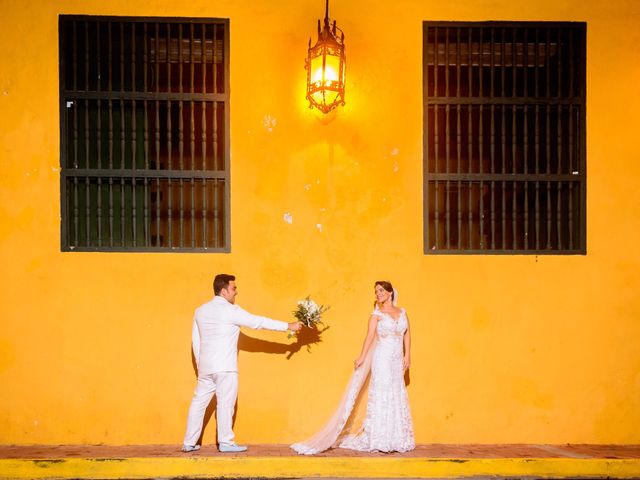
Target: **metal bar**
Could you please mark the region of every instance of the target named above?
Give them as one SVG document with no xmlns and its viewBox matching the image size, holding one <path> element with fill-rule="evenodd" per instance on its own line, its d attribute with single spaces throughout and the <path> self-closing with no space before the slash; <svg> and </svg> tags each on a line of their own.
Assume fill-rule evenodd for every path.
<svg viewBox="0 0 640 480">
<path fill-rule="evenodd" d="M 74 246 L 79 246 L 79 218 L 78 199 L 79 201 L 78 192 L 78 177 L 73 177 L 73 190 L 74 204 L 73 215 L 74 237 Z M 77 109 L 77 105 L 74 101 L 74 164 L 77 165 L 78 153 L 78 130 Z M 62 174 L 66 173 L 63 169 Z"/>
<path fill-rule="evenodd" d="M 433 245 L 436 250 L 440 247 L 439 242 L 439 184 L 436 180 L 434 183 L 434 236 Z M 439 173 L 438 163 L 439 157 L 439 129 L 438 106 L 434 104 L 434 172 Z M 438 76 L 438 49 L 437 47 L 435 53 L 434 80 L 434 97 L 437 97 L 439 93 Z M 437 26 L 434 30 L 434 43 L 436 48 L 439 43 L 438 34 L 438 29 Z"/>
<path fill-rule="evenodd" d="M 96 129 L 96 149 L 97 167 L 102 169 L 102 157 L 101 153 L 102 149 L 102 141 L 101 100 L 97 99 L 97 106 Z M 102 180 L 100 177 L 97 182 L 97 240 L 98 246 L 102 246 Z M 96 48 L 97 52 L 96 59 L 98 78 L 96 87 L 98 92 L 101 91 L 101 83 L 100 79 L 101 65 L 101 34 L 100 30 L 101 28 L 101 23 L 96 23 Z"/>
<path fill-rule="evenodd" d="M 536 105 L 579 105 L 584 102 L 578 97 L 564 97 L 560 98 L 554 97 L 503 97 L 474 97 L 470 98 L 462 97 L 463 98 L 441 96 L 436 98 L 428 98 L 426 102 L 430 105 L 436 104 L 439 105 L 454 105 L 458 104 L 465 105 L 471 104 L 476 105 L 527 105 L 531 106 Z M 95 94 L 87 95 L 80 93 L 76 96 L 79 98 L 90 97 L 95 97 Z"/>
<path fill-rule="evenodd" d="M 444 33 L 445 31 L 445 58 L 446 62 L 444 70 L 445 78 L 445 97 L 449 97 L 449 79 L 450 81 L 449 74 L 449 64 L 448 60 L 449 48 L 449 29 L 445 27 Z"/>
<path fill-rule="evenodd" d="M 574 228 L 573 207 L 573 183 L 569 183 L 568 215 L 569 229 L 568 228 L 569 238 L 569 249 L 574 249 L 574 237 L 573 232 Z M 573 117 L 573 109 L 570 109 L 569 114 L 569 151 L 568 149 L 569 163 L 573 172 L 573 158 L 574 146 Z"/>
<path fill-rule="evenodd" d="M 80 103 L 74 100 L 72 104 L 73 108 L 73 168 L 78 169 L 79 147 L 78 114 L 78 104 Z M 74 236 L 73 247 L 78 246 L 79 242 L 79 221 L 78 198 L 78 179 L 74 178 L 73 194 L 74 202 L 73 216 Z M 73 81 L 74 89 L 77 89 L 78 77 L 77 67 L 78 65 L 78 51 L 77 44 L 78 40 L 77 35 L 77 21 L 72 21 L 73 29 Z M 63 168 L 62 172 L 63 174 L 67 171 Z"/>
<path fill-rule="evenodd" d="M 191 162 L 191 169 L 195 171 L 195 130 L 194 107 L 194 101 L 190 100 L 190 140 Z M 195 247 L 195 184 L 193 176 L 191 179 L 191 243 L 192 247 Z M 191 22 L 190 27 L 190 92 L 194 92 L 194 54 L 193 50 L 194 42 L 194 26 Z"/>
<path fill-rule="evenodd" d="M 504 27 L 501 30 L 500 52 L 501 56 L 500 67 L 501 65 L 501 92 L 500 97 L 504 98 L 506 96 L 505 92 L 506 70 L 505 71 L 506 65 L 506 42 L 505 37 L 506 37 Z M 512 68 L 515 68 L 515 65 L 512 65 Z"/>
<path fill-rule="evenodd" d="M 529 182 L 525 182 L 524 187 L 524 229 L 523 233 L 524 237 L 524 249 L 528 251 L 529 245 L 529 199 L 528 190 Z M 529 126 L 528 117 L 528 110 L 525 105 L 523 114 L 524 128 L 523 127 L 524 139 L 524 145 L 523 152 L 524 158 L 523 162 L 524 166 L 524 175 L 528 175 L 528 159 L 529 139 L 528 130 Z M 526 82 L 526 75 L 525 77 L 525 84 Z"/>
<path fill-rule="evenodd" d="M 424 222 L 423 226 L 424 248 L 425 252 L 430 251 L 430 203 L 429 199 L 430 189 L 430 183 L 426 180 L 426 176 L 430 169 L 429 145 L 430 137 L 429 110 L 428 102 L 430 97 L 429 92 L 429 71 L 431 67 L 429 61 L 428 51 L 429 39 L 429 28 L 426 23 L 422 25 L 424 29 L 423 38 L 423 73 L 424 77 L 423 94 L 425 101 L 423 116 L 424 127 L 423 150 L 424 165 L 423 174 L 424 194 L 423 192 L 424 210 Z"/>
<path fill-rule="evenodd" d="M 114 133 L 113 110 L 113 101 L 109 98 L 108 103 L 109 113 L 108 136 L 109 170 L 112 170 L 114 166 Z M 113 176 L 109 176 L 108 180 L 109 182 L 109 244 L 112 248 L 114 244 L 114 211 Z M 113 86 L 113 50 L 112 27 L 112 22 L 107 22 L 108 38 L 108 90 L 112 92 Z"/>
<path fill-rule="evenodd" d="M 482 181 L 493 182 L 511 181 L 518 182 L 536 182 L 534 181 L 545 182 L 547 181 L 552 182 L 561 181 L 579 183 L 585 179 L 582 175 L 561 174 L 549 173 L 550 174 L 542 173 L 537 174 L 533 173 L 519 174 L 505 173 L 487 174 L 469 173 L 451 173 L 447 174 L 443 173 L 429 173 L 427 176 L 428 180 L 441 182 L 449 179 L 452 181 L 469 181 L 478 182 Z M 74 175 L 73 173 L 68 173 L 69 176 Z M 221 176 L 211 178 L 222 178 Z"/>
<path fill-rule="evenodd" d="M 431 67 L 430 58 L 428 54 L 429 36 L 429 28 L 426 22 L 423 22 L 423 75 L 424 79 L 423 86 L 423 123 L 424 127 L 423 146 L 423 202 L 424 206 L 423 217 L 423 249 L 425 253 L 429 252 L 430 237 L 429 233 L 430 229 L 430 213 L 429 190 L 429 183 L 426 179 L 426 175 L 429 170 L 429 138 L 430 133 L 429 124 L 429 111 L 428 100 L 430 96 L 429 87 L 429 71 Z"/>
<path fill-rule="evenodd" d="M 467 109 L 468 135 L 467 139 L 468 145 L 468 157 L 467 173 L 471 174 L 473 166 L 473 113 L 473 106 L 468 104 Z M 473 217 L 472 208 L 473 186 L 471 182 L 467 182 L 468 206 L 468 249 L 473 249 Z M 468 57 L 469 61 L 468 74 L 468 79 L 469 89 L 468 100 L 470 100 L 473 95 L 473 79 L 471 61 L 472 58 L 471 47 L 473 29 L 469 28 L 467 31 L 469 48 L 468 49 Z"/>
<path fill-rule="evenodd" d="M 168 232 L 168 246 L 173 247 L 173 190 L 171 177 L 167 179 L 168 200 L 168 210 L 167 214 Z M 167 103 L 167 123 L 166 127 L 167 139 L 167 165 L 169 169 L 173 169 L 172 146 L 172 130 L 171 109 L 172 105 L 170 99 Z M 167 78 L 167 90 L 172 91 L 171 82 L 171 70 L 170 57 L 168 54 L 166 58 Z M 171 37 L 171 24 L 167 22 L 167 45 L 170 45 Z M 203 41 L 202 47 L 202 51 L 205 50 Z"/>
<path fill-rule="evenodd" d="M 495 67 L 495 29 L 490 27 L 490 95 L 491 99 L 495 97 L 495 71 L 494 73 Z M 480 54 L 485 54 L 482 50 Z"/>
<path fill-rule="evenodd" d="M 505 107 L 501 107 L 501 154 L 502 158 L 501 167 L 501 173 L 506 174 L 506 153 L 507 149 L 506 140 L 506 126 Z M 502 197 L 500 213 L 501 213 L 501 225 L 502 239 L 501 243 L 503 249 L 506 249 L 506 185 L 505 181 L 502 181 Z"/>
<path fill-rule="evenodd" d="M 89 105 L 89 101 L 85 99 L 85 114 L 84 133 L 85 165 L 89 168 L 90 150 L 90 128 Z M 90 245 L 90 204 L 90 182 L 88 178 L 85 178 L 85 233 L 86 237 L 85 239 L 86 245 Z M 89 62 L 90 56 L 89 52 L 90 48 L 89 35 L 89 29 L 88 22 L 84 21 L 85 31 L 85 89 L 89 90 L 90 86 L 89 73 Z"/>
<path fill-rule="evenodd" d="M 123 100 L 128 101 L 135 100 L 142 101 L 146 100 L 177 101 L 181 100 L 186 101 L 191 100 L 212 102 L 214 101 L 223 102 L 226 98 L 225 94 L 207 93 L 205 94 L 196 92 L 192 93 L 166 92 L 150 92 L 128 91 L 103 91 L 99 92 L 93 91 L 88 92 L 75 90 L 67 90 L 63 92 L 64 96 L 81 100 L 95 100 L 99 99 L 106 100 Z M 547 103 L 545 100 L 541 100 L 537 103 Z M 576 99 L 574 103 L 579 103 L 579 99 Z M 563 103 L 569 103 L 565 99 Z M 554 98 L 548 100 L 553 102 Z"/>
<path fill-rule="evenodd" d="M 574 37 L 574 32 L 570 30 L 569 39 L 569 69 L 570 73 L 568 77 L 569 83 L 569 97 L 573 98 L 575 94 L 574 84 L 575 62 Z"/>
<path fill-rule="evenodd" d="M 524 229 L 523 233 L 524 237 L 524 248 L 526 251 L 529 247 L 529 225 L 528 210 L 529 202 L 528 187 L 529 183 L 525 181 L 524 188 Z M 528 150 L 529 146 L 528 141 L 528 130 L 529 126 L 528 117 L 528 109 L 526 104 L 523 109 L 523 116 L 524 126 L 523 130 L 524 136 L 524 146 L 523 150 L 524 156 L 524 174 L 528 174 Z M 523 70 L 524 84 L 524 96 L 529 97 L 528 82 L 528 74 L 525 67 Z M 525 27 L 523 41 L 527 44 L 529 29 Z M 526 65 L 528 61 L 528 49 L 525 49 L 524 53 L 524 64 Z"/>
<path fill-rule="evenodd" d="M 556 208 L 557 248 L 560 249 L 563 247 L 563 235 L 562 228 L 563 224 L 562 205 L 562 200 L 563 186 L 562 182 L 557 182 L 557 191 L 556 189 L 557 201 Z M 557 174 L 561 174 L 563 170 L 562 167 L 562 161 L 563 157 L 562 152 L 563 139 L 562 118 L 563 107 L 558 104 L 557 109 Z M 562 51 L 561 47 L 562 43 L 562 29 L 557 29 L 557 37 L 558 51 L 557 56 L 558 60 L 557 65 L 558 70 L 557 81 L 557 96 L 562 97 Z"/>
<path fill-rule="evenodd" d="M 77 21 L 72 21 L 72 32 L 73 30 L 72 39 L 73 37 L 72 46 L 72 53 L 73 67 L 72 74 L 73 78 L 72 82 L 73 86 L 73 90 L 78 91 L 78 44 Z M 65 82 L 65 87 L 67 86 Z"/>
<path fill-rule="evenodd" d="M 586 105 L 584 101 L 578 108 L 579 110 L 578 122 L 579 144 L 578 159 L 579 157 L 579 171 L 583 178 L 586 178 L 587 169 L 586 162 L 586 125 L 584 124 L 586 117 Z M 580 184 L 580 218 L 579 223 L 580 231 L 580 235 L 578 248 L 586 253 L 586 240 L 587 198 L 586 200 L 587 184 L 584 179 Z M 586 92 L 586 68 L 585 64 L 586 58 L 586 36 L 585 32 L 586 24 L 582 24 L 580 31 L 580 55 L 579 59 L 580 69 L 580 83 L 579 90 L 580 96 L 584 99 Z"/>
<path fill-rule="evenodd" d="M 540 250 L 540 200 L 540 186 L 538 180 L 535 183 L 535 249 Z M 539 174 L 540 139 L 539 124 L 539 106 L 535 106 L 535 118 L 534 141 L 535 163 L 535 173 Z"/>
<path fill-rule="evenodd" d="M 149 183 L 147 178 L 144 178 L 144 229 L 145 245 L 146 247 L 150 246 L 150 233 L 149 229 L 150 225 L 149 216 Z M 148 101 L 144 99 L 144 169 L 149 170 L 149 133 L 148 110 Z M 144 34 L 143 71 L 143 89 L 146 93 L 149 89 L 148 82 L 148 42 L 149 38 L 148 33 L 148 24 L 146 21 L 143 28 Z"/>
<path fill-rule="evenodd" d="M 161 194 L 161 190 L 160 177 L 156 177 L 156 195 L 155 199 L 156 225 L 156 245 L 160 246 L 164 242 L 161 242 L 160 228 L 161 218 L 160 212 Z M 160 171 L 160 116 L 159 118 L 160 103 L 158 99 L 155 100 L 155 129 L 156 165 L 156 169 Z M 158 59 L 158 55 L 154 56 L 156 92 L 159 92 L 160 87 L 159 83 L 160 75 L 160 63 Z M 159 45 L 159 38 L 160 26 L 157 21 L 155 24 L 155 45 Z"/>
<path fill-rule="evenodd" d="M 450 250 L 444 249 L 437 251 L 435 250 L 431 252 L 432 254 L 447 255 L 578 255 L 582 253 L 581 251 L 571 250 L 539 250 L 527 249 L 511 250 L 513 249 L 505 250 L 498 249 L 494 251 L 490 250 L 477 249 L 465 250 L 460 250 L 452 249 Z"/>
<path fill-rule="evenodd" d="M 512 248 L 517 249 L 518 242 L 517 241 L 517 184 L 514 180 L 512 183 Z M 516 176 L 517 136 L 517 128 L 516 109 L 512 108 L 512 137 L 511 141 L 512 159 L 512 174 Z"/>
<path fill-rule="evenodd" d="M 505 112 L 506 106 L 501 106 L 501 173 L 506 173 L 506 134 L 506 124 Z M 500 212 L 501 216 L 501 240 L 502 248 L 506 250 L 506 184 L 503 180 L 502 185 L 502 199 Z M 505 29 L 501 28 L 501 97 L 505 97 L 505 66 L 506 48 Z"/>
<path fill-rule="evenodd" d="M 81 246 L 79 247 L 75 247 L 68 249 L 77 252 L 129 252 L 176 253 L 176 249 L 167 247 L 124 247 L 120 246 L 108 247 L 86 246 Z M 193 248 L 189 247 L 179 251 L 182 253 L 225 253 L 229 251 L 226 247 L 214 248 L 201 248 L 203 247 Z M 573 254 L 577 252 L 569 252 Z"/>
<path fill-rule="evenodd" d="M 517 32 L 517 28 L 513 28 L 512 31 L 512 88 L 511 97 L 515 98 L 517 95 L 517 74 L 516 59 L 517 55 L 515 49 Z"/>
<path fill-rule="evenodd" d="M 568 111 L 569 123 L 568 127 L 569 131 L 569 149 L 568 153 L 569 159 L 569 172 L 571 173 L 577 170 L 574 165 L 574 148 L 575 142 L 573 125 L 574 111 L 573 105 L 570 105 Z M 572 30 L 569 36 L 569 74 L 568 78 L 569 88 L 569 96 L 571 99 L 574 95 L 574 82 L 575 66 L 574 35 Z M 572 182 L 569 185 L 569 197 L 568 206 L 569 210 L 568 214 L 569 228 L 569 248 L 574 249 L 574 237 L 573 233 L 574 229 L 573 206 L 573 199 L 574 195 Z"/>
<path fill-rule="evenodd" d="M 79 246 L 79 189 L 78 185 L 79 185 L 78 179 L 74 177 L 74 190 L 73 194 L 74 198 L 74 207 L 73 212 L 74 218 L 74 246 Z"/>
<path fill-rule="evenodd" d="M 132 127 L 131 136 L 131 145 L 132 167 L 133 172 L 137 169 L 137 134 L 136 101 L 132 100 L 132 114 L 131 123 Z M 131 184 L 132 192 L 132 237 L 133 245 L 137 247 L 137 228 L 138 222 L 136 194 L 136 178 L 134 177 Z M 135 28 L 135 22 L 131 22 L 131 74 L 132 90 L 136 90 L 136 52 L 135 43 L 136 39 Z"/>
<path fill-rule="evenodd" d="M 178 132 L 179 136 L 178 142 L 179 156 L 179 168 L 182 172 L 184 169 L 184 140 L 183 101 L 179 100 L 178 106 L 179 110 Z M 179 247 L 184 249 L 184 180 L 180 179 L 179 187 L 180 191 L 179 206 Z M 181 47 L 179 50 L 179 80 L 178 78 L 179 93 L 183 94 L 183 51 Z M 183 39 L 183 25 L 179 24 L 178 30 L 179 44 L 182 45 Z"/>
<path fill-rule="evenodd" d="M 545 130 L 546 156 L 546 173 L 550 173 L 551 152 L 550 112 L 550 107 L 546 107 L 546 126 Z M 551 228 L 552 224 L 551 213 L 551 183 L 547 182 L 546 186 L 547 200 L 547 231 L 546 248 L 551 248 Z"/>
<path fill-rule="evenodd" d="M 125 205 L 126 201 L 125 194 L 125 185 L 124 178 L 120 177 L 120 235 L 121 245 L 125 247 L 125 224 L 126 212 Z M 125 127 L 125 121 L 124 102 L 120 101 L 120 131 L 121 153 L 121 168 L 126 168 L 125 160 L 126 156 Z M 122 92 L 125 87 L 125 59 L 124 50 L 125 46 L 124 37 L 124 23 L 120 23 L 120 88 Z"/>
<path fill-rule="evenodd" d="M 89 245 L 91 244 L 90 238 L 90 222 L 91 214 L 90 210 L 91 206 L 90 195 L 90 181 L 87 177 L 85 180 L 85 224 L 86 244 Z"/>
<path fill-rule="evenodd" d="M 539 182 L 536 181 L 535 186 L 535 249 L 540 250 L 540 213 Z M 539 117 L 539 105 L 535 105 L 535 118 L 534 143 L 535 151 L 535 173 L 539 173 L 539 164 L 540 154 L 539 150 L 540 146 Z M 539 42 L 539 29 L 535 29 L 535 65 L 534 69 L 535 73 L 534 78 L 534 88 L 535 96 L 539 97 L 539 75 L 538 60 L 539 54 L 538 50 Z"/>
<path fill-rule="evenodd" d="M 206 249 L 208 247 L 207 236 L 207 207 L 206 184 L 206 180 L 203 179 L 203 192 L 202 205 L 203 209 L 202 213 L 203 245 Z M 206 102 L 202 102 L 202 169 L 203 171 L 207 170 L 206 161 L 206 138 L 207 134 L 206 129 Z M 203 47 L 201 50 L 202 78 L 202 93 L 206 92 L 206 57 L 204 49 Z M 202 25 L 202 45 L 205 45 L 206 38 L 204 25 Z"/>
<path fill-rule="evenodd" d="M 84 21 L 84 32 L 85 36 L 84 40 L 85 44 L 84 52 L 85 80 L 84 78 L 85 90 L 89 90 L 90 86 L 89 73 L 89 50 L 90 46 L 89 39 L 89 31 L 88 22 Z M 85 154 L 84 163 L 86 168 L 90 168 L 89 161 L 89 100 L 85 99 L 84 106 L 85 104 L 85 112 L 84 132 Z"/>
<path fill-rule="evenodd" d="M 451 136 L 450 131 L 450 105 L 445 105 L 445 173 L 449 174 Z M 450 239 L 451 235 L 450 226 L 450 219 L 451 215 L 450 208 L 450 183 L 448 179 L 445 182 L 445 224 L 446 248 L 450 250 Z M 449 86 L 450 80 L 448 60 L 444 68 L 445 70 L 445 95 L 449 97 Z M 449 29 L 445 27 L 445 50 L 447 57 L 449 52 Z"/>
<path fill-rule="evenodd" d="M 214 247 L 218 247 L 220 243 L 219 241 L 220 229 L 220 215 L 218 197 L 218 192 L 219 182 L 214 180 L 213 206 L 214 220 L 213 228 L 214 240 Z M 213 105 L 212 132 L 213 147 L 213 170 L 219 170 L 218 157 L 218 141 L 217 108 L 218 106 L 216 101 Z M 217 79 L 216 74 L 216 66 L 215 61 L 212 62 L 213 76 L 213 92 L 217 91 L 216 83 Z M 217 27 L 213 25 L 213 43 L 215 46 L 217 39 Z"/>
<path fill-rule="evenodd" d="M 461 152 L 462 146 L 461 117 L 461 106 L 457 104 L 456 111 L 457 150 L 457 166 L 456 170 L 459 175 L 461 172 Z M 462 248 L 462 220 L 461 193 L 462 185 L 460 181 L 457 182 L 457 217 L 458 222 L 457 229 L 457 240 L 458 238 L 457 246 L 458 250 Z M 458 99 L 460 96 L 460 82 L 461 84 L 460 59 L 461 48 L 460 41 L 460 29 L 456 28 L 456 80 L 457 84 L 456 88 L 456 92 Z"/>
<path fill-rule="evenodd" d="M 490 116 L 491 120 L 490 125 L 490 170 L 492 174 L 496 172 L 495 163 L 495 118 L 496 114 L 495 109 L 495 105 L 490 105 Z M 495 31 L 491 27 L 490 42 L 490 97 L 494 99 L 495 83 Z M 495 211 L 496 207 L 495 202 L 495 182 L 491 180 L 490 185 L 491 198 L 490 199 L 490 213 L 491 249 L 495 250 L 496 246 L 495 241 L 496 235 L 495 230 Z"/>
<path fill-rule="evenodd" d="M 217 78 L 217 65 L 215 59 L 215 54 L 212 58 L 212 93 L 218 93 Z M 217 30 L 218 28 L 216 24 L 212 25 L 213 31 L 213 41 L 214 49 L 217 44 Z"/>
<path fill-rule="evenodd" d="M 482 250 L 486 248 L 484 241 L 484 185 L 481 179 L 479 187 L 479 221 L 480 249 Z M 483 174 L 483 142 L 484 138 L 483 125 L 483 107 L 481 103 L 479 110 L 479 120 L 478 133 L 479 143 L 478 147 L 479 155 L 479 173 Z M 484 97 L 483 84 L 483 71 L 482 62 L 479 62 L 479 96 Z M 482 56 L 483 48 L 483 29 L 479 28 L 479 55 Z"/>
<path fill-rule="evenodd" d="M 551 107 L 548 104 L 545 108 L 546 114 L 545 144 L 546 148 L 546 173 L 550 173 L 551 163 L 551 150 L 550 111 Z M 551 250 L 551 229 L 552 225 L 551 212 L 551 185 L 548 181 L 546 185 L 547 201 L 547 231 L 546 248 Z M 551 91 L 550 65 L 548 63 L 545 69 L 546 73 L 546 95 L 550 97 Z M 546 31 L 545 58 L 549 58 L 551 30 L 547 27 Z"/>
<path fill-rule="evenodd" d="M 512 113 L 512 136 L 511 140 L 512 156 L 512 172 L 515 176 L 517 169 L 517 113 L 516 107 L 514 104 L 511 111 Z M 512 249 L 517 249 L 517 195 L 516 182 L 512 182 Z M 512 28 L 512 40 L 513 44 L 512 53 L 512 97 L 515 97 L 517 93 L 517 72 L 515 47 L 517 32 L 516 28 Z"/>
</svg>

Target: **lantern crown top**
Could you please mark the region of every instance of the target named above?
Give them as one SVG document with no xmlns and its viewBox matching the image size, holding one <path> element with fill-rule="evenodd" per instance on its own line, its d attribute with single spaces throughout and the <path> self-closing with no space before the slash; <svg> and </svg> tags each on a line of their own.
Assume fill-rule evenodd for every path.
<svg viewBox="0 0 640 480">
<path fill-rule="evenodd" d="M 326 0 L 325 9 L 325 14 L 322 27 L 321 26 L 321 21 L 318 20 L 317 32 L 318 34 L 318 42 L 325 41 L 334 42 L 340 45 L 344 45 L 344 34 L 342 30 L 338 28 L 335 19 L 332 25 L 329 16 L 329 0 Z M 310 38 L 309 44 L 311 44 L 311 40 Z"/>
</svg>

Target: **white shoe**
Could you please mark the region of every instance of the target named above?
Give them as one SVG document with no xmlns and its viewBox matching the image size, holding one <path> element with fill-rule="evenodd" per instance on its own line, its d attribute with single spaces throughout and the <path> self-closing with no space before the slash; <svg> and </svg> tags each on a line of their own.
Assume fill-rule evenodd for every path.
<svg viewBox="0 0 640 480">
<path fill-rule="evenodd" d="M 247 450 L 247 446 L 238 445 L 235 443 L 231 443 L 233 444 L 220 444 L 218 448 L 220 452 L 226 453 L 233 452 L 243 452 Z"/>
<path fill-rule="evenodd" d="M 188 445 L 183 445 L 181 451 L 184 452 L 191 452 L 199 450 L 201 447 L 200 445 L 196 445 L 192 446 Z"/>
</svg>

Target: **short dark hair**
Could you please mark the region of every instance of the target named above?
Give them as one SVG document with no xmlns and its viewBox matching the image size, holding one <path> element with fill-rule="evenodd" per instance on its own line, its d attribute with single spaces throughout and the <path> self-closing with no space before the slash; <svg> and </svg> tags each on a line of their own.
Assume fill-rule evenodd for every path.
<svg viewBox="0 0 640 480">
<path fill-rule="evenodd" d="M 213 283 L 214 294 L 219 295 L 222 289 L 228 288 L 230 282 L 235 280 L 235 276 L 227 274 L 219 274 L 215 276 Z"/>
</svg>

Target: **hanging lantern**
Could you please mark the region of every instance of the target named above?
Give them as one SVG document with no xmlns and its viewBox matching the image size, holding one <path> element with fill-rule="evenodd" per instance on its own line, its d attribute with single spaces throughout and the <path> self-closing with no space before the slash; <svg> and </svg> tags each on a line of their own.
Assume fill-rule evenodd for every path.
<svg viewBox="0 0 640 480">
<path fill-rule="evenodd" d="M 307 72 L 307 91 L 306 98 L 310 102 L 309 107 L 316 107 L 324 113 L 328 113 L 338 105 L 345 105 L 345 75 L 346 63 L 344 39 L 344 33 L 336 25 L 335 21 L 330 25 L 328 6 L 328 0 L 326 0 L 326 9 L 323 29 L 318 19 L 318 39 L 315 45 L 311 47 L 311 38 L 309 42 L 308 55 L 305 64 Z"/>
</svg>

